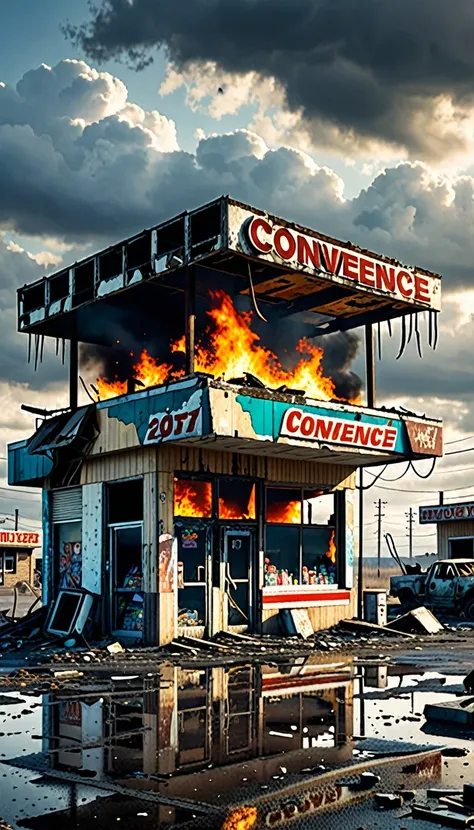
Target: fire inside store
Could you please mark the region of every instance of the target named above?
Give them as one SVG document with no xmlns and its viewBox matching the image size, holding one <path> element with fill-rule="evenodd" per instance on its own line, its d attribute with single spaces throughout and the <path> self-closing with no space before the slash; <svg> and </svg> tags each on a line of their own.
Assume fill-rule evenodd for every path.
<svg viewBox="0 0 474 830">
<path fill-rule="evenodd" d="M 356 469 L 442 455 L 442 424 L 439 420 L 375 406 L 373 329 L 401 317 L 402 350 L 407 339 L 407 321 L 420 342 L 419 314 L 426 314 L 429 345 L 435 345 L 440 298 L 440 277 L 298 227 L 225 197 L 197 210 L 186 213 L 19 290 L 19 330 L 29 335 L 29 355 L 36 367 L 42 358 L 45 338 L 56 338 L 56 352 L 64 355 L 68 340 L 70 406 L 56 413 L 33 409 L 42 420 L 32 438 L 9 446 L 9 483 L 43 488 L 43 600 L 54 609 L 56 630 L 74 615 L 92 616 L 100 631 L 153 644 L 170 642 L 178 631 L 204 637 L 222 630 L 276 631 L 282 609 L 306 608 L 314 630 L 354 614 L 354 494 Z M 362 326 L 366 328 L 367 406 L 361 404 L 360 383 L 349 371 L 326 371 L 331 344 L 349 344 L 350 330 Z M 91 402 L 78 406 L 79 379 L 88 396 Z M 79 353 L 82 373 L 101 377 L 88 386 L 79 374 Z"/>
</svg>

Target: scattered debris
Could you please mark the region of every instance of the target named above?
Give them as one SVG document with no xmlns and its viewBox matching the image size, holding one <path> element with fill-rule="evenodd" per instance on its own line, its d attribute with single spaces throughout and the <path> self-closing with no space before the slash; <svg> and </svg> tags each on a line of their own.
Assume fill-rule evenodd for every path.
<svg viewBox="0 0 474 830">
<path fill-rule="evenodd" d="M 118 642 L 115 642 L 105 647 L 107 651 L 110 654 L 120 654 L 125 652 L 125 650 L 122 645 Z"/>
<path fill-rule="evenodd" d="M 446 721 L 452 724 L 467 726 L 474 726 L 474 698 L 471 697 L 466 699 L 449 701 L 435 704 L 428 704 L 425 706 L 424 713 L 427 721 Z"/>
<path fill-rule="evenodd" d="M 465 816 L 446 809 L 433 809 L 425 806 L 417 805 L 413 805 L 412 810 L 412 814 L 413 818 L 417 818 L 447 827 L 459 828 L 472 826 L 474 820 L 474 816 Z"/>
<path fill-rule="evenodd" d="M 339 623 L 338 624 L 337 628 L 344 630 L 354 631 L 357 633 L 363 633 L 368 634 L 375 633 L 387 636 L 398 636 L 412 639 L 416 639 L 414 635 L 406 632 L 398 631 L 387 626 L 383 626 L 355 619 L 350 620 L 345 620 Z"/>
<path fill-rule="evenodd" d="M 418 607 L 401 616 L 398 617 L 387 624 L 387 627 L 397 631 L 415 634 L 435 634 L 444 630 L 444 626 L 439 621 L 430 610 L 425 607 Z"/>
<path fill-rule="evenodd" d="M 399 808 L 403 805 L 404 801 L 403 797 L 401 795 L 384 793 L 376 793 L 374 797 L 377 806 L 383 809 L 395 809 Z"/>
</svg>

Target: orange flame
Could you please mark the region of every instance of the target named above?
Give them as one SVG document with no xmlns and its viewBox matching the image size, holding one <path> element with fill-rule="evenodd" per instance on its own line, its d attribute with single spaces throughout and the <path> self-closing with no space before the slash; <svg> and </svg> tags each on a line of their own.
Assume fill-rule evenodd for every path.
<svg viewBox="0 0 474 830">
<path fill-rule="evenodd" d="M 212 486 L 210 482 L 202 481 L 190 481 L 174 478 L 174 514 L 183 517 L 210 518 L 212 514 Z"/>
<path fill-rule="evenodd" d="M 234 306 L 231 297 L 221 290 L 209 293 L 216 305 L 207 312 L 210 322 L 195 348 L 195 370 L 211 374 L 226 380 L 240 377 L 249 372 L 259 378 L 266 386 L 276 388 L 282 386 L 304 390 L 308 396 L 322 400 L 336 399 L 333 380 L 324 376 L 322 366 L 323 350 L 303 337 L 296 346 L 302 357 L 293 370 L 285 370 L 276 354 L 261 344 L 259 336 L 251 330 L 252 311 L 238 312 Z M 168 364 L 161 364 L 144 349 L 133 369 L 136 377 L 146 387 L 160 385 L 169 379 L 183 376 L 183 371 Z M 97 382 L 99 397 L 102 400 L 127 392 L 127 384 L 116 377 L 112 382 L 100 377 Z M 185 353 L 185 336 L 170 344 L 171 354 Z"/>
<path fill-rule="evenodd" d="M 330 560 L 334 565 L 336 561 L 336 553 L 337 551 L 335 541 L 335 531 L 336 530 L 332 529 L 330 538 L 329 543 L 328 552 L 327 550 L 326 555 Z"/>
<path fill-rule="evenodd" d="M 298 499 L 297 501 L 289 501 L 285 503 L 272 503 L 268 502 L 267 507 L 267 522 L 272 523 L 282 523 L 301 524 L 301 503 Z"/>
<path fill-rule="evenodd" d="M 256 489 L 254 484 L 252 488 L 246 510 L 242 511 L 238 505 L 226 502 L 223 498 L 219 498 L 219 518 L 224 519 L 230 519 L 241 520 L 245 519 L 252 520 L 256 519 L 256 497 L 255 493 Z"/>
<path fill-rule="evenodd" d="M 226 819 L 223 824 L 221 830 L 250 830 L 256 824 L 258 815 L 256 807 L 240 807 L 233 810 Z"/>
</svg>

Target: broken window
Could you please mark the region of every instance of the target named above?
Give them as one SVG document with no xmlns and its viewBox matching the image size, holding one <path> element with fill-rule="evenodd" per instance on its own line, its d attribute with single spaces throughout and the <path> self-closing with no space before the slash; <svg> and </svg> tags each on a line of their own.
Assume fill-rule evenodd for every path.
<svg viewBox="0 0 474 830">
<path fill-rule="evenodd" d="M 212 514 L 212 485 L 210 481 L 174 478 L 174 515 L 180 517 L 211 518 Z"/>
<path fill-rule="evenodd" d="M 301 507 L 301 492 L 295 489 L 267 488 L 266 521 L 270 523 L 287 524 L 300 524 L 302 512 Z"/>
<path fill-rule="evenodd" d="M 471 536 L 467 538 L 455 538 L 449 540 L 449 552 L 450 558 L 474 558 L 474 540 Z"/>
<path fill-rule="evenodd" d="M 301 584 L 306 585 L 337 585 L 337 558 L 335 528 L 335 503 L 334 494 L 320 489 L 302 491 L 298 489 L 268 487 L 266 494 L 266 535 L 265 558 L 265 586 Z"/>
<path fill-rule="evenodd" d="M 130 479 L 108 485 L 108 524 L 124 524 L 128 522 L 134 522 L 143 520 L 143 479 Z"/>
<path fill-rule="evenodd" d="M 256 520 L 256 485 L 248 481 L 232 478 L 234 479 L 223 479 L 219 480 L 218 489 L 218 499 L 219 519 L 234 520 Z"/>
</svg>

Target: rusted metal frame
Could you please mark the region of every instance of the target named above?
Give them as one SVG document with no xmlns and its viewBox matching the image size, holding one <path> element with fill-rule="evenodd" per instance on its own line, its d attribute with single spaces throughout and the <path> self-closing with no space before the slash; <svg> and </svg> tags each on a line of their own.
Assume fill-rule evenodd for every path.
<svg viewBox="0 0 474 830">
<path fill-rule="evenodd" d="M 376 387 L 375 364 L 374 341 L 374 334 L 372 325 L 370 323 L 365 325 L 365 359 L 366 381 L 366 404 L 369 409 L 376 407 Z"/>
<path fill-rule="evenodd" d="M 72 411 L 78 408 L 78 381 L 79 359 L 78 342 L 73 329 L 74 334 L 71 338 L 69 346 L 69 405 Z"/>
</svg>

